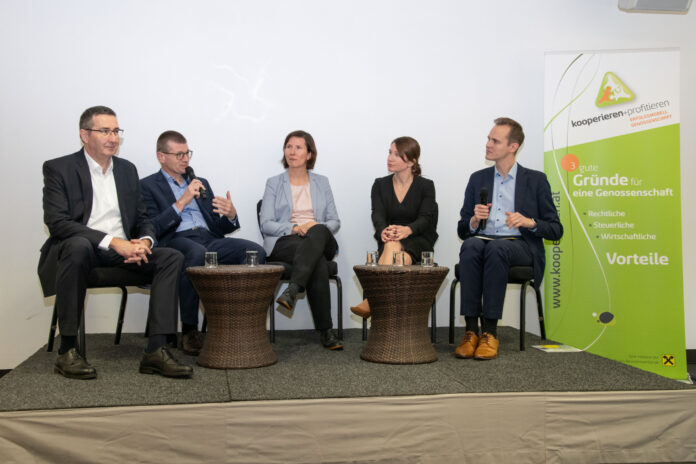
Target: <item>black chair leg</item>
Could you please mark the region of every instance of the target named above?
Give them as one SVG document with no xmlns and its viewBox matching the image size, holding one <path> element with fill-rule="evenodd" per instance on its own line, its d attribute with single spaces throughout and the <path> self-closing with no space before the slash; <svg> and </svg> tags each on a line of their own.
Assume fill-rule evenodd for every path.
<svg viewBox="0 0 696 464">
<path fill-rule="evenodd" d="M 433 344 L 437 342 L 437 338 L 436 331 L 437 327 L 436 318 L 436 300 L 434 300 L 431 309 L 431 341 Z"/>
<path fill-rule="evenodd" d="M 367 340 L 368 335 L 367 318 L 362 318 L 362 340 L 365 341 Z M 362 294 L 363 300 L 365 300 L 364 293 Z"/>
<path fill-rule="evenodd" d="M 118 288 L 120 288 L 122 292 L 121 302 L 118 316 L 116 332 L 115 337 L 114 344 L 118 345 L 120 342 L 123 324 L 124 322 L 125 312 L 127 301 L 127 292 L 126 287 L 122 286 Z"/>
<path fill-rule="evenodd" d="M 538 316 L 540 328 L 541 339 L 546 341 L 545 324 L 542 303 L 542 299 L 541 294 L 539 289 L 535 287 L 535 290 L 537 302 Z"/>
<path fill-rule="evenodd" d="M 47 347 L 47 352 L 52 352 L 54 344 L 55 334 L 57 326 L 57 309 L 55 303 L 54 305 L 53 312 L 49 331 L 49 335 Z"/>
<path fill-rule="evenodd" d="M 520 298 L 520 351 L 525 351 L 525 342 L 526 320 L 526 291 L 529 284 L 529 281 L 522 283 Z"/>
<path fill-rule="evenodd" d="M 342 304 L 342 284 L 341 280 L 339 276 L 335 276 L 331 279 L 335 280 L 337 288 L 337 317 L 338 335 L 338 339 L 342 341 L 344 337 L 343 334 Z"/>
<path fill-rule="evenodd" d="M 204 313 L 204 316 L 201 328 L 201 333 L 206 333 L 207 331 L 207 317 Z"/>
<path fill-rule="evenodd" d="M 450 302 L 449 325 L 449 344 L 454 344 L 455 315 L 455 301 L 456 287 L 459 282 L 459 279 L 454 279 L 451 285 L 450 292 Z"/>
</svg>

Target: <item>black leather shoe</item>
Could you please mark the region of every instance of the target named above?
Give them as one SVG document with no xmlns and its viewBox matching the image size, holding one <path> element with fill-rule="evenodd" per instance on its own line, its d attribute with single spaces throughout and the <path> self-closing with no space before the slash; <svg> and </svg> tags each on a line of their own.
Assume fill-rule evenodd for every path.
<svg viewBox="0 0 696 464">
<path fill-rule="evenodd" d="M 320 330 L 320 339 L 323 346 L 324 347 L 330 350 L 343 350 L 343 345 L 336 337 L 332 329 L 326 329 L 324 330 Z"/>
<path fill-rule="evenodd" d="M 168 348 L 163 346 L 159 348 L 152 353 L 145 353 L 140 363 L 139 372 L 146 374 L 158 374 L 167 377 L 190 377 L 194 374 L 192 367 L 181 363 L 173 357 Z"/>
<path fill-rule="evenodd" d="M 184 353 L 188 355 L 198 356 L 202 347 L 202 342 L 203 342 L 201 333 L 196 329 L 195 329 L 182 335 L 182 339 L 181 348 Z"/>
<path fill-rule="evenodd" d="M 54 367 L 54 372 L 62 375 L 67 378 L 78 379 L 93 379 L 97 377 L 96 371 L 79 353 L 75 348 L 71 348 L 69 351 L 57 357 Z"/>
<path fill-rule="evenodd" d="M 275 301 L 287 309 L 293 311 L 296 303 L 297 297 L 300 289 L 297 284 L 290 283 L 283 293 Z"/>
</svg>

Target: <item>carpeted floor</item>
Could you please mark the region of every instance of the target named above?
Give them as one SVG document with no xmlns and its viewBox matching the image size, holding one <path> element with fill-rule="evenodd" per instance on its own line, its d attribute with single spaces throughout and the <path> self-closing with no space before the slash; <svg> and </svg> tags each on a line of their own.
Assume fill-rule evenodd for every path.
<svg viewBox="0 0 696 464">
<path fill-rule="evenodd" d="M 598 391 L 663 390 L 695 388 L 691 385 L 669 379 L 587 353 L 545 353 L 530 347 L 540 341 L 538 337 L 527 335 L 527 351 L 518 351 L 519 331 L 508 327 L 500 327 L 501 348 L 498 359 L 491 361 L 460 360 L 452 356 L 454 346 L 448 345 L 446 329 L 440 329 L 435 347 L 439 357 L 436 363 L 416 365 L 387 365 L 362 361 L 359 356 L 362 345 L 360 329 L 345 330 L 345 350 L 332 352 L 321 348 L 315 331 L 279 331 L 273 348 L 279 359 L 277 364 L 264 368 L 241 370 L 215 370 L 195 365 L 195 358 L 175 352 L 184 361 L 196 367 L 194 378 L 185 380 L 138 374 L 138 366 L 145 340 L 138 334 L 125 334 L 120 345 L 113 345 L 112 334 L 87 335 L 88 360 L 98 369 L 98 379 L 86 381 L 69 380 L 52 372 L 56 354 L 46 352 L 45 347 L 0 379 L 0 411 L 113 406 L 223 402 L 232 401 L 377 396 L 421 395 L 476 392 Z M 457 329 L 456 340 L 461 338 L 463 329 Z"/>
</svg>

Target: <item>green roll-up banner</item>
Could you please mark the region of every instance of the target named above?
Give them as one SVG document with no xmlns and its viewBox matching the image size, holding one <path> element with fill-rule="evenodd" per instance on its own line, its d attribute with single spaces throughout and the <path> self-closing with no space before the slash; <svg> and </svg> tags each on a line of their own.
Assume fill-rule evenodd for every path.
<svg viewBox="0 0 696 464">
<path fill-rule="evenodd" d="M 561 241 L 546 243 L 545 297 L 547 332 L 548 338 L 673 379 L 687 379 L 684 324 L 681 229 L 679 91 L 679 50 L 663 50 L 574 53 L 548 53 L 545 60 L 545 94 L 544 165 L 564 229 Z"/>
</svg>

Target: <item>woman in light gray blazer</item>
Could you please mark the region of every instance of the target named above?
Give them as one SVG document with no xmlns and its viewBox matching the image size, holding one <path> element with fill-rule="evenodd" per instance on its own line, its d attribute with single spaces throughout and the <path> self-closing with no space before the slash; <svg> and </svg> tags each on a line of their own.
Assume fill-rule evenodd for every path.
<svg viewBox="0 0 696 464">
<path fill-rule="evenodd" d="M 309 133 L 302 131 L 293 131 L 285 138 L 283 162 L 286 171 L 267 180 L 260 213 L 260 224 L 268 261 L 279 261 L 292 264 L 292 272 L 289 285 L 276 301 L 292 312 L 299 292 L 306 290 L 316 329 L 320 332 L 321 343 L 326 349 L 335 350 L 344 348 L 332 330 L 328 266 L 328 262 L 336 255 L 338 246 L 333 235 L 341 227 L 329 183 L 327 178 L 309 171 L 314 167 L 317 154 L 315 142 Z"/>
</svg>

